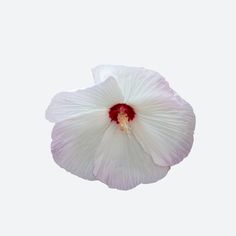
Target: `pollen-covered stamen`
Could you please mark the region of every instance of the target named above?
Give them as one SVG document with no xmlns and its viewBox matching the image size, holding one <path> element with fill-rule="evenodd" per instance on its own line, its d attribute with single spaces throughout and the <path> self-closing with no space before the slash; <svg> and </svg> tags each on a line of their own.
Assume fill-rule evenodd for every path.
<svg viewBox="0 0 236 236">
<path fill-rule="evenodd" d="M 129 133 L 130 131 L 130 124 L 129 124 L 135 117 L 135 113 L 134 109 L 130 106 L 126 104 L 117 104 L 110 108 L 109 115 L 111 119 L 111 121 L 115 121 L 120 127 L 121 130 L 126 132 Z"/>
<path fill-rule="evenodd" d="M 122 112 L 118 114 L 118 119 L 119 125 L 121 130 L 127 132 L 128 134 L 130 130 L 129 121 L 128 115 L 125 113 Z"/>
</svg>

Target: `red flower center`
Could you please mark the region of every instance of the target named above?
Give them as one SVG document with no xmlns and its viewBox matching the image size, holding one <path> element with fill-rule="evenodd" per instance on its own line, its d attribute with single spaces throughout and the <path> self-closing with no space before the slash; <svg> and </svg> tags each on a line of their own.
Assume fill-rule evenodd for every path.
<svg viewBox="0 0 236 236">
<path fill-rule="evenodd" d="M 111 121 L 115 121 L 118 125 L 119 124 L 126 122 L 126 123 L 132 121 L 135 117 L 136 114 L 133 108 L 130 106 L 126 104 L 120 103 L 121 104 L 117 104 L 111 107 L 109 112 L 109 116 L 111 120 Z"/>
</svg>

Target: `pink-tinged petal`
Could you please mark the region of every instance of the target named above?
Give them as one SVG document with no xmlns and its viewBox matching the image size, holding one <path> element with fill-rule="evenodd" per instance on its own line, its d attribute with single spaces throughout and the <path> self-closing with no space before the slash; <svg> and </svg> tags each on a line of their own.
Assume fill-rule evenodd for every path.
<svg viewBox="0 0 236 236">
<path fill-rule="evenodd" d="M 108 109 L 115 104 L 123 101 L 123 96 L 117 83 L 115 79 L 111 78 L 102 83 L 93 87 L 87 89 L 81 90 L 74 92 L 63 92 L 56 95 L 52 100 L 46 112 L 46 117 L 49 121 L 54 122 L 58 122 L 74 117 L 96 111 L 103 111 Z"/>
<path fill-rule="evenodd" d="M 112 123 L 106 132 L 102 140 L 96 153 L 97 158 L 95 162 L 94 174 L 96 177 L 98 179 L 109 186 L 109 187 L 123 190 L 127 190 L 133 188 L 141 183 L 152 183 L 157 181 L 163 178 L 167 173 L 170 167 L 162 167 L 155 164 L 150 156 L 145 152 L 132 134 L 128 134 L 120 130 L 116 124 Z"/>
<path fill-rule="evenodd" d="M 161 90 L 151 97 L 135 103 L 136 119 L 132 124 L 132 129 L 135 136 L 146 152 L 148 152 L 156 163 L 162 166 L 171 166 L 176 164 L 183 160 L 189 153 L 192 147 L 193 141 L 193 137 L 195 126 L 195 116 L 191 106 L 177 95 L 173 90 L 169 88 L 167 82 L 163 81 L 160 84 Z"/>
<path fill-rule="evenodd" d="M 107 111 L 98 111 L 90 114 L 83 115 L 57 123 L 54 127 L 52 135 L 52 143 L 51 147 L 54 160 L 60 166 L 70 172 L 76 175 L 85 179 L 91 180 L 95 179 L 93 174 L 94 162 L 96 157 L 95 154 L 96 150 L 98 147 L 107 127 L 109 126 L 110 120 L 107 115 Z"/>
</svg>

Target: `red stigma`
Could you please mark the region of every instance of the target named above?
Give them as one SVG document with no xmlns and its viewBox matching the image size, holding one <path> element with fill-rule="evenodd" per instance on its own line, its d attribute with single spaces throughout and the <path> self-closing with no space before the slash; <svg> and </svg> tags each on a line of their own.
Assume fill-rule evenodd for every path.
<svg viewBox="0 0 236 236">
<path fill-rule="evenodd" d="M 111 107 L 109 112 L 109 116 L 111 119 L 111 121 L 115 121 L 118 125 L 119 124 L 118 117 L 119 114 L 122 113 L 127 115 L 128 119 L 128 121 L 132 121 L 135 117 L 136 114 L 133 108 L 130 106 L 126 104 L 120 103 L 121 104 L 117 104 Z"/>
</svg>

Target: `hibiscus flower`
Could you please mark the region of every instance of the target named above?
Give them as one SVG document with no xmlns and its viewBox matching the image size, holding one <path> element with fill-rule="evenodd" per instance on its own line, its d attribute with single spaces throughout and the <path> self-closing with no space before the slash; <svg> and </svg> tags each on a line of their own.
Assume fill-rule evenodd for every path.
<svg viewBox="0 0 236 236">
<path fill-rule="evenodd" d="M 50 121 L 56 123 L 52 133 L 52 143 L 51 148 L 54 160 L 59 166 L 76 175 L 88 180 L 99 180 L 110 187 L 125 190 L 133 188 L 141 183 L 153 183 L 163 178 L 168 172 L 170 167 L 182 161 L 190 152 L 193 142 L 193 136 L 195 125 L 195 117 L 191 106 L 172 90 L 167 82 L 159 73 L 142 68 L 104 65 L 92 69 L 96 85 L 86 89 L 73 92 L 63 92 L 56 95 L 52 100 L 46 112 L 46 118 Z"/>
</svg>

